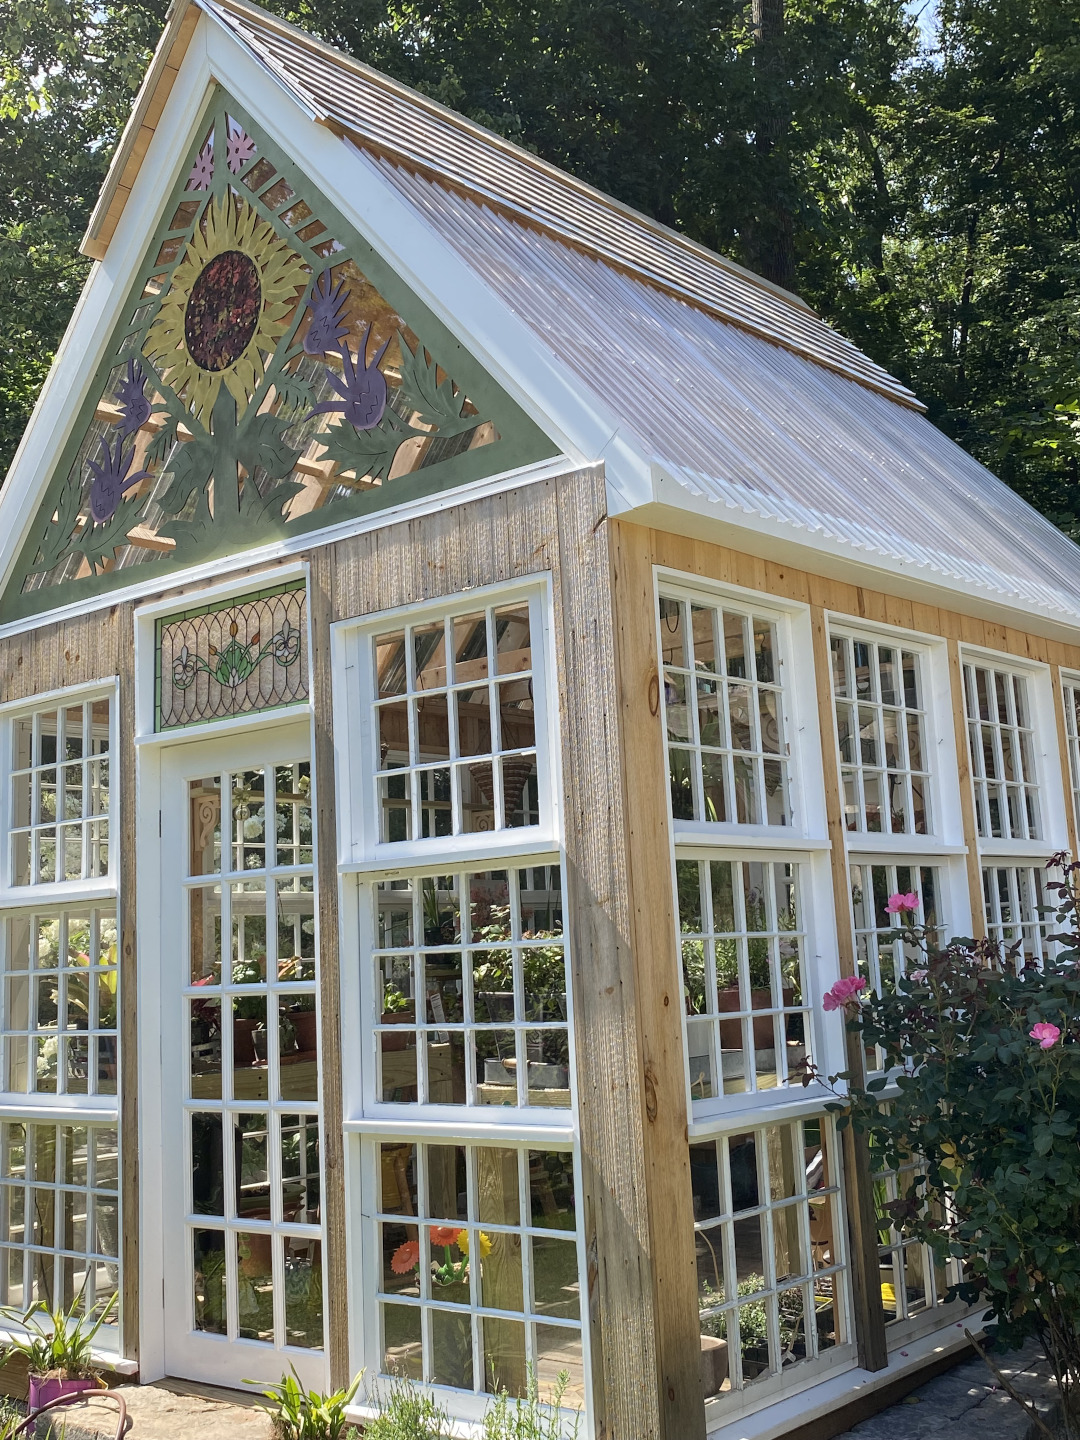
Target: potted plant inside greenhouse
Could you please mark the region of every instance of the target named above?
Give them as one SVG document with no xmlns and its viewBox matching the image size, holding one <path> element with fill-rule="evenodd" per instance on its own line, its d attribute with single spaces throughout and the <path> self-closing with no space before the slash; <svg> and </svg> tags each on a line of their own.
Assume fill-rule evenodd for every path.
<svg viewBox="0 0 1080 1440">
<path fill-rule="evenodd" d="M 116 1308 L 119 1295 L 115 1292 L 95 1315 L 83 1312 L 83 1295 L 81 1291 L 68 1310 L 50 1310 L 44 1301 L 37 1301 L 24 1311 L 8 1308 L 0 1310 L 3 1320 L 23 1332 L 11 1335 L 0 1353 L 5 1360 L 14 1355 L 25 1357 L 29 1370 L 29 1389 L 28 1404 L 31 1411 L 62 1397 L 103 1386 L 91 1351 L 94 1339 Z"/>
</svg>

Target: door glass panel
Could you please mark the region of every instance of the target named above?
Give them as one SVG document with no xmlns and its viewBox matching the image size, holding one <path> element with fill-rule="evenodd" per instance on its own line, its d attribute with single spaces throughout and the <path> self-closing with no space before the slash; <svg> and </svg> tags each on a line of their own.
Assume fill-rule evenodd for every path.
<svg viewBox="0 0 1080 1440">
<path fill-rule="evenodd" d="M 194 1331 L 271 1346 L 323 1347 L 320 1116 L 315 911 L 309 764 L 297 763 L 237 770 L 188 782 L 188 873 L 186 878 L 185 1011 L 187 1030 L 184 1093 L 190 1154 L 185 1176 L 190 1265 L 188 1306 Z M 227 797 L 223 824 L 221 796 Z"/>
</svg>

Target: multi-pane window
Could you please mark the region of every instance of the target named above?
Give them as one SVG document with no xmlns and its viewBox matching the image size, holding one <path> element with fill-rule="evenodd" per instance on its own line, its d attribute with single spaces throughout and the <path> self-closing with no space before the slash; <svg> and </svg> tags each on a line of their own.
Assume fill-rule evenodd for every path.
<svg viewBox="0 0 1080 1440">
<path fill-rule="evenodd" d="M 97 878 L 108 874 L 110 767 L 110 701 L 106 697 L 20 715 L 11 723 L 9 869 L 8 882 L 17 886 Z"/>
<path fill-rule="evenodd" d="M 2 1005 L 3 1057 L 3 1086 L 8 1092 L 117 1095 L 117 1018 L 118 980 L 115 905 L 92 906 L 75 905 L 34 912 L 13 912 L 3 923 L 4 988 Z"/>
<path fill-rule="evenodd" d="M 1042 961 L 1051 950 L 1046 939 L 1054 927 L 1054 902 L 1047 896 L 1043 870 L 1037 866 L 983 864 L 982 876 L 987 935 L 1009 952 L 1014 952 L 1022 960 Z"/>
<path fill-rule="evenodd" d="M 878 1219 L 880 1299 L 886 1325 L 897 1325 L 932 1310 L 944 1302 L 950 1286 L 957 1284 L 961 1278 L 958 1262 L 951 1260 L 940 1262 L 929 1247 L 913 1237 L 890 1217 L 885 1208 L 890 1203 L 905 1197 L 919 1173 L 918 1163 L 914 1160 L 897 1171 L 883 1169 L 874 1171 L 874 1197 Z"/>
<path fill-rule="evenodd" d="M 782 860 L 742 858 L 676 861 L 691 1099 L 698 1100 L 801 1082 L 807 1060 L 810 1032 L 805 971 L 806 937 L 800 909 L 796 865 Z"/>
<path fill-rule="evenodd" d="M 310 763 L 299 761 L 210 775 L 188 782 L 188 848 L 185 892 L 188 968 L 184 986 L 185 1070 L 187 1224 L 183 1241 L 190 1261 L 190 1327 L 200 1332 L 272 1345 L 319 1349 L 323 1344 L 323 1314 L 317 978 Z"/>
<path fill-rule="evenodd" d="M 118 1138 L 116 1126 L 61 1124 L 41 1121 L 0 1123 L 0 1303 L 22 1312 L 38 1301 L 49 1310 L 69 1310 L 77 1301 L 80 1313 L 98 1315 L 118 1292 L 120 1236 Z"/>
<path fill-rule="evenodd" d="M 374 888 L 376 932 L 372 960 L 377 1005 L 378 1099 L 389 1102 L 456 1105 L 568 1107 L 570 1103 L 567 989 L 559 868 L 541 865 L 513 869 L 464 872 L 380 881 Z"/>
<path fill-rule="evenodd" d="M 1066 679 L 1063 683 L 1063 695 L 1072 797 L 1076 823 L 1080 828 L 1080 682 Z"/>
<path fill-rule="evenodd" d="M 382 1372 L 471 1391 L 526 1395 L 531 1371 L 543 1398 L 549 1400 L 563 1371 L 569 1378 L 563 1404 L 578 1408 L 584 1403 L 576 1200 L 571 1151 L 488 1145 L 413 1143 L 404 1140 L 378 1146 L 377 1252 L 380 1258 L 378 1297 Z"/>
<path fill-rule="evenodd" d="M 1027 676 L 993 666 L 968 663 L 964 664 L 964 686 L 978 835 L 983 838 L 1038 839 L 1042 836 L 1032 714 Z"/>
<path fill-rule="evenodd" d="M 921 949 L 904 944 L 902 937 L 904 929 L 911 926 L 927 926 L 941 938 L 938 871 L 935 867 L 912 864 L 854 862 L 849 866 L 858 970 L 877 994 L 894 993 L 898 977 L 920 964 Z M 913 910 L 890 912 L 887 907 L 890 898 L 898 894 L 904 897 L 915 896 L 916 903 Z"/>
<path fill-rule="evenodd" d="M 379 840 L 393 842 L 531 826 L 541 822 L 534 691 L 534 621 L 528 599 L 399 627 L 373 638 L 377 698 L 373 708 L 378 760 L 375 780 Z"/>
<path fill-rule="evenodd" d="M 918 654 L 897 646 L 863 638 L 835 635 L 831 637 L 833 686 L 846 826 L 850 832 L 925 834 L 932 829 L 929 798 L 929 762 L 924 692 Z"/>
<path fill-rule="evenodd" d="M 843 1216 L 836 1145 L 829 1122 L 825 1118 L 771 1124 L 690 1146 L 703 1388 L 707 1399 L 770 1381 L 799 1363 L 811 1362 L 850 1339 L 847 1311 Z"/>
<path fill-rule="evenodd" d="M 721 606 L 666 596 L 660 598 L 659 631 L 664 674 L 664 714 L 668 746 L 672 814 L 674 819 L 776 826 L 789 824 L 788 759 L 776 622 L 728 604 Z"/>
</svg>

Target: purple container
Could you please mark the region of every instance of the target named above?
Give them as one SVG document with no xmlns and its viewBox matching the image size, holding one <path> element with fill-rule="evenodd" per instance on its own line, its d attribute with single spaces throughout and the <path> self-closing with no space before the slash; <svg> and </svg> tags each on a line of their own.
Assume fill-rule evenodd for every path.
<svg viewBox="0 0 1080 1440">
<path fill-rule="evenodd" d="M 52 1401 L 64 1396 L 99 1388 L 99 1383 L 95 1378 L 83 1377 L 66 1379 L 58 1378 L 44 1378 L 31 1375 L 29 1379 L 28 1407 L 31 1412 Z"/>
</svg>

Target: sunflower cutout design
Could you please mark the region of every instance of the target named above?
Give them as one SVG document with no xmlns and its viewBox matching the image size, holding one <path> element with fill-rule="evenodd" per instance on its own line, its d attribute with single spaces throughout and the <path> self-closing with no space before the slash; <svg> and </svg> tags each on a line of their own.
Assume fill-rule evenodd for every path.
<svg viewBox="0 0 1080 1440">
<path fill-rule="evenodd" d="M 299 295 L 306 289 L 310 275 L 299 256 L 249 204 L 228 194 L 208 203 L 143 345 L 143 352 L 197 418 L 211 414 L 223 384 L 236 401 L 238 415 L 242 415 L 264 374 L 266 361 L 287 329 Z"/>
</svg>

